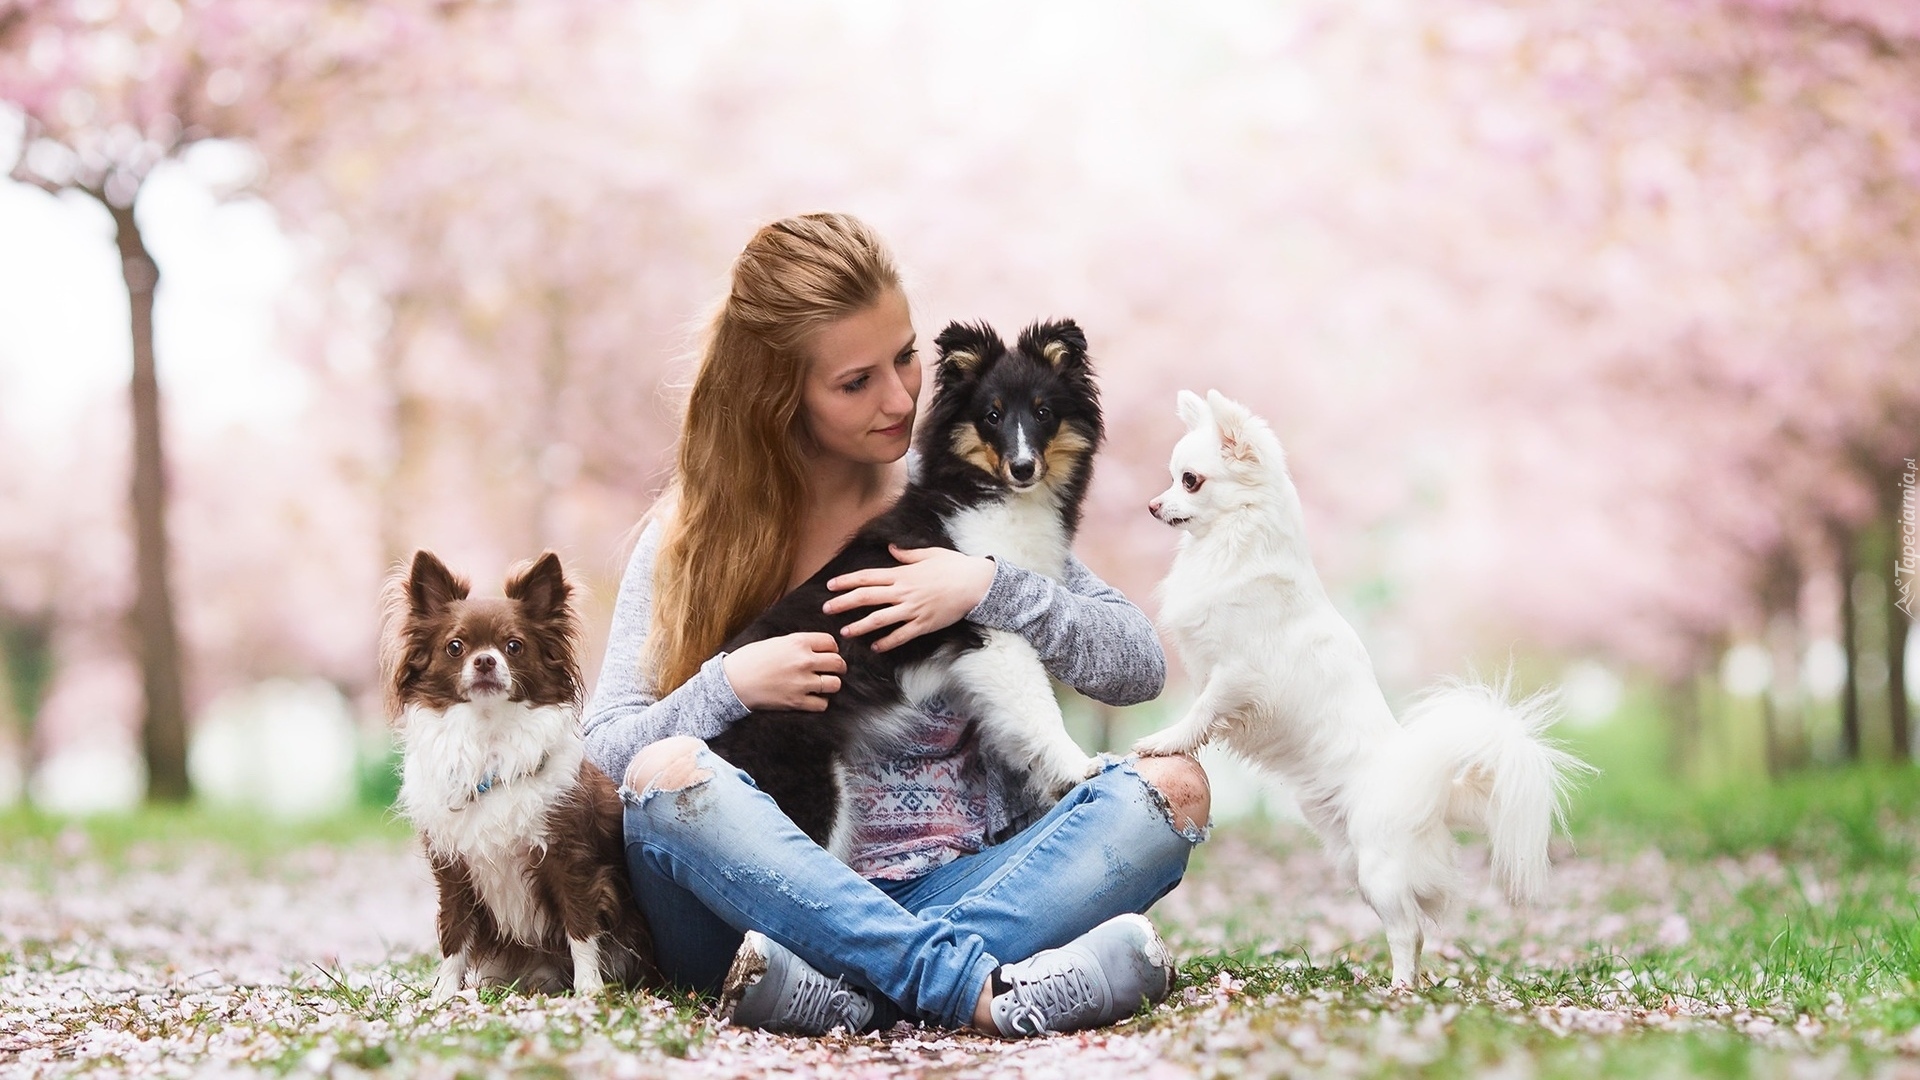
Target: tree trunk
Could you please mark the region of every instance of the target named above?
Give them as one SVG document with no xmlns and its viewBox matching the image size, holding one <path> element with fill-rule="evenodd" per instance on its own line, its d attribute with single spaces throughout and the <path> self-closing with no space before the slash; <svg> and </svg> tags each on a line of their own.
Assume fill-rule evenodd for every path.
<svg viewBox="0 0 1920 1080">
<path fill-rule="evenodd" d="M 1665 684 L 1663 696 L 1669 721 L 1669 770 L 1672 775 L 1683 780 L 1693 780 L 1700 765 L 1702 736 L 1698 680 L 1692 676 L 1685 676 Z"/>
<path fill-rule="evenodd" d="M 131 312 L 133 371 L 131 386 L 134 461 L 131 492 L 136 559 L 136 596 L 132 618 L 142 667 L 145 707 L 141 735 L 149 776 L 148 797 L 155 801 L 184 802 L 191 794 L 186 767 L 187 731 L 181 655 L 169 579 L 170 559 L 166 515 L 166 480 L 153 333 L 153 309 L 159 270 L 145 247 L 131 204 L 123 207 L 103 199 L 114 219 Z"/>
<path fill-rule="evenodd" d="M 382 571 L 390 571 L 405 566 L 416 546 L 411 512 L 419 496 L 414 470 L 424 470 L 430 465 L 431 413 L 427 400 L 412 390 L 404 368 L 416 328 L 417 302 L 411 294 L 398 293 L 389 300 L 390 316 L 381 349 L 379 373 L 391 419 L 392 457 L 378 477 L 376 497 Z"/>
<path fill-rule="evenodd" d="M 1858 668 L 1856 609 L 1853 594 L 1853 583 L 1856 572 L 1855 537 L 1849 530 L 1839 533 L 1839 576 L 1841 599 L 1840 623 L 1845 672 L 1842 687 L 1841 710 L 1842 750 L 1844 761 L 1859 761 L 1861 754 L 1861 732 L 1859 699 L 1856 675 Z"/>
</svg>

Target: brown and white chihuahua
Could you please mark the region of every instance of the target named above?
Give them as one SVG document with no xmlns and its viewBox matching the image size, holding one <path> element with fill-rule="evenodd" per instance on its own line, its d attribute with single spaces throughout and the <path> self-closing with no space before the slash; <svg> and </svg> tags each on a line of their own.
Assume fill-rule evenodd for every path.
<svg viewBox="0 0 1920 1080">
<path fill-rule="evenodd" d="M 633 986 L 656 984 L 651 933 L 633 898 L 625 861 L 621 803 L 612 780 L 585 758 L 580 722 L 579 629 L 562 563 L 551 551 L 509 573 L 503 599 L 469 599 L 469 584 L 424 549 L 388 581 L 382 655 L 388 707 L 405 749 L 400 805 L 422 836 L 439 892 L 438 935 L 442 957 L 433 997 L 442 1001 L 464 987 L 469 971 L 484 985 L 513 985 L 525 991 L 597 993 L 607 981 Z"/>
</svg>

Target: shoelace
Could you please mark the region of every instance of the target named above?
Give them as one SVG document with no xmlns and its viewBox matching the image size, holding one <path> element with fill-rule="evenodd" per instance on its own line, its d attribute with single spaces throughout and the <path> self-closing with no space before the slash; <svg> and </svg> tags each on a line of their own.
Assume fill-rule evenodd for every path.
<svg viewBox="0 0 1920 1080">
<path fill-rule="evenodd" d="M 1050 1018 L 1056 1021 L 1073 1016 L 1080 1010 L 1098 1004 L 1094 985 L 1087 973 L 1078 967 L 1071 966 L 1052 971 L 1031 980 L 1015 977 L 1009 992 L 1014 997 L 1014 1005 L 1008 1013 L 1016 1028 L 1025 1034 L 1035 1035 L 1054 1030 L 1047 1025 Z"/>
<path fill-rule="evenodd" d="M 824 1033 L 837 1024 L 852 1030 L 856 1027 L 852 1018 L 857 992 L 840 979 L 809 979 L 801 979 L 793 988 L 785 1010 L 787 1023 L 797 1030 Z"/>
</svg>

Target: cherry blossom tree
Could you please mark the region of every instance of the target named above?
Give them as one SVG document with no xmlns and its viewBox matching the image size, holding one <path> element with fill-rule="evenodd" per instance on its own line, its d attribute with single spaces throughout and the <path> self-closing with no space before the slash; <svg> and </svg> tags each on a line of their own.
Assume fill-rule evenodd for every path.
<svg viewBox="0 0 1920 1080">
<path fill-rule="evenodd" d="M 141 726 L 151 797 L 171 801 L 186 799 L 186 695 L 174 596 L 168 513 L 168 475 L 153 338 L 153 309 L 160 271 L 146 244 L 136 212 L 142 186 L 155 167 L 203 139 L 249 135 L 291 121 L 292 108 L 320 82 L 344 79 L 423 30 L 447 5 L 432 3 L 362 6 L 246 0 L 183 6 L 170 0 L 72 4 L 49 0 L 9 0 L 0 10 L 0 99 L 12 102 L 27 120 L 23 150 L 10 175 L 53 193 L 75 192 L 95 200 L 111 216 L 129 303 L 134 365 L 130 388 L 133 439 L 131 497 L 136 572 L 132 624 L 141 665 L 145 714 Z"/>
</svg>

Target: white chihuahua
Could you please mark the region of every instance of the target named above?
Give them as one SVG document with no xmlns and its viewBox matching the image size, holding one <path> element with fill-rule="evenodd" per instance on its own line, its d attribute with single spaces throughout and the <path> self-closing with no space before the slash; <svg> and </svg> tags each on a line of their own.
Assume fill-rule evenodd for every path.
<svg viewBox="0 0 1920 1080">
<path fill-rule="evenodd" d="M 1388 707 L 1357 634 L 1330 603 L 1311 562 L 1299 500 L 1278 441 L 1265 422 L 1213 390 L 1206 400 L 1182 390 L 1177 408 L 1188 429 L 1171 454 L 1172 485 L 1148 505 L 1156 518 L 1187 533 L 1161 590 L 1161 623 L 1200 690 L 1184 719 L 1136 744 L 1142 754 L 1188 753 L 1213 738 L 1290 782 L 1305 817 L 1386 927 L 1396 987 L 1415 986 L 1425 930 L 1439 921 L 1456 888 L 1454 827 L 1482 830 L 1491 841 L 1493 871 L 1516 903 L 1536 895 L 1548 874 L 1548 841 L 1571 776 L 1590 767 L 1540 738 L 1556 713 L 1550 694 L 1510 703 L 1507 686 L 1452 682 L 1427 694 L 1399 724 Z"/>
</svg>

